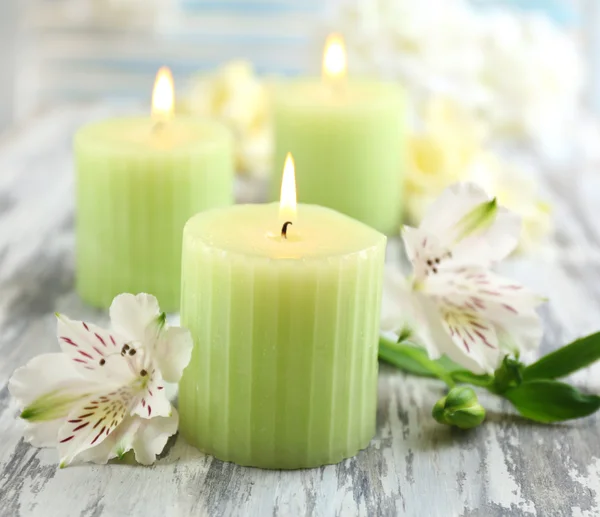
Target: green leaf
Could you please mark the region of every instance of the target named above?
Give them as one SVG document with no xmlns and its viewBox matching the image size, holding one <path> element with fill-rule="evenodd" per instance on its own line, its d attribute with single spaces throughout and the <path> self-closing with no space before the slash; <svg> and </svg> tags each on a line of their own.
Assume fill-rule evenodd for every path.
<svg viewBox="0 0 600 517">
<path fill-rule="evenodd" d="M 539 379 L 524 382 L 518 387 L 510 389 L 503 394 L 524 417 L 542 423 L 558 422 L 590 415 L 600 408 L 600 397 L 593 395 L 586 395 L 570 385 L 557 381 L 545 379 Z"/>
<path fill-rule="evenodd" d="M 581 338 L 541 358 L 536 362 L 528 366 L 523 372 L 523 376 L 524 380 L 540 379 L 554 379 L 566 376 L 582 368 L 586 367 L 600 359 L 600 332 Z"/>
<path fill-rule="evenodd" d="M 463 371 L 463 367 L 453 361 L 445 355 L 442 355 L 439 359 L 435 360 L 436 363 L 445 368 L 448 372 Z"/>
<path fill-rule="evenodd" d="M 430 359 L 424 349 L 418 346 L 412 344 L 398 343 L 394 343 L 382 337 L 381 336 L 379 344 L 379 357 L 385 361 L 403 370 L 417 375 L 438 378 L 445 382 L 450 387 L 454 386 L 454 382 L 444 365 Z"/>
<path fill-rule="evenodd" d="M 472 384 L 477 386 L 488 387 L 495 381 L 493 375 L 477 375 L 464 369 L 445 355 L 436 360 L 429 359 L 427 353 L 422 347 L 407 343 L 394 343 L 381 336 L 379 348 L 379 358 L 388 363 L 402 370 L 415 375 L 429 377 L 447 379 L 448 375 L 454 382 Z"/>
<path fill-rule="evenodd" d="M 379 350 L 379 358 L 402 370 L 419 376 L 438 377 L 425 367 L 411 355 L 408 355 L 400 351 L 380 343 Z M 424 352 L 426 360 L 429 360 Z"/>
</svg>

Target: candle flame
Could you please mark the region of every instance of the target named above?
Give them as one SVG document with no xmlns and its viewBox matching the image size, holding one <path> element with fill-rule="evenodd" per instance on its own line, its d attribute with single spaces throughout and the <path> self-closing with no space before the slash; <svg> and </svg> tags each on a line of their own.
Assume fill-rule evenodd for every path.
<svg viewBox="0 0 600 517">
<path fill-rule="evenodd" d="M 295 165 L 291 153 L 288 153 L 286 157 L 283 174 L 281 189 L 279 215 L 280 221 L 283 224 L 288 221 L 294 223 L 296 222 L 297 210 L 295 172 Z"/>
<path fill-rule="evenodd" d="M 167 67 L 161 67 L 157 73 L 154 85 L 152 99 L 152 118 L 156 121 L 166 121 L 172 118 L 174 109 L 174 84 L 171 70 Z"/>
<path fill-rule="evenodd" d="M 340 34 L 334 33 L 328 36 L 325 45 L 323 60 L 322 72 L 324 78 L 332 80 L 342 80 L 346 77 L 347 71 L 347 59 L 345 45 L 343 38 Z"/>
</svg>

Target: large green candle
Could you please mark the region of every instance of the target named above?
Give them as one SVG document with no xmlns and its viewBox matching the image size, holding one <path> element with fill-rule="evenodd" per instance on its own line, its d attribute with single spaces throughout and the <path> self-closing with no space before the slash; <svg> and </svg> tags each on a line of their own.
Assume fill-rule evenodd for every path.
<svg viewBox="0 0 600 517">
<path fill-rule="evenodd" d="M 404 116 L 404 99 L 402 91 L 397 85 L 383 82 L 353 80 L 337 77 L 329 80 L 315 79 L 289 80 L 276 89 L 274 107 L 275 133 L 275 164 L 282 164 L 287 151 L 292 153 L 298 166 L 297 181 L 299 194 L 304 202 L 328 206 L 357 219 L 386 234 L 397 234 L 400 227 L 402 207 Z M 278 175 L 273 176 L 272 200 L 277 199 Z"/>
<path fill-rule="evenodd" d="M 367 446 L 375 430 L 377 387 L 377 346 L 382 276 L 386 237 L 369 227 L 330 209 L 312 205 L 298 205 L 298 218 L 287 230 L 287 238 L 282 236 L 277 204 L 232 206 L 195 215 L 185 226 L 183 242 L 181 321 L 192 333 L 195 345 L 191 361 L 184 372 L 179 391 L 180 432 L 189 443 L 222 460 L 264 468 L 293 469 L 339 462 Z"/>
<path fill-rule="evenodd" d="M 114 296 L 122 292 L 146 292 L 156 295 L 163 310 L 174 311 L 179 309 L 182 230 L 187 219 L 201 210 L 232 204 L 233 200 L 233 161 L 232 140 L 227 130 L 219 124 L 195 118 L 178 117 L 163 121 L 141 117 L 113 119 L 91 124 L 81 129 L 75 138 L 77 212 L 76 217 L 76 287 L 81 297 L 90 304 L 102 307 L 108 307 Z"/>
</svg>

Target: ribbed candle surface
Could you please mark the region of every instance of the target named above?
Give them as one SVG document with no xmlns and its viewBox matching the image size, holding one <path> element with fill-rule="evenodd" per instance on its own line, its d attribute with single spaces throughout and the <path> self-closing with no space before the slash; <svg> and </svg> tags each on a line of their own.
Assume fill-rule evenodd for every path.
<svg viewBox="0 0 600 517">
<path fill-rule="evenodd" d="M 385 237 L 365 225 L 326 208 L 299 204 L 298 221 L 288 228 L 288 239 L 281 238 L 276 204 L 266 205 L 242 205 L 198 214 L 189 221 L 184 229 L 181 316 L 182 324 L 191 330 L 195 346 L 192 359 L 181 380 L 179 395 L 180 431 L 188 442 L 222 460 L 256 467 L 290 469 L 337 463 L 367 446 L 375 430 L 377 379 L 377 345 Z"/>
<path fill-rule="evenodd" d="M 351 80 L 336 87 L 320 79 L 312 80 L 290 80 L 276 90 L 274 107 L 275 129 L 275 165 L 271 193 L 273 201 L 279 197 L 279 171 L 288 152 L 293 155 L 297 166 L 296 182 L 302 201 L 332 208 L 363 222 L 388 235 L 399 233 L 402 212 L 403 174 L 405 165 L 405 109 L 403 92 L 397 85 L 377 82 Z"/>
<path fill-rule="evenodd" d="M 169 312 L 178 310 L 180 296 L 181 246 L 184 223 L 196 212 L 210 208 L 228 205 L 233 202 L 233 174 L 232 141 L 226 129 L 217 124 L 193 118 L 179 117 L 159 127 L 148 118 L 113 119 L 89 125 L 80 130 L 75 138 L 77 211 L 76 216 L 76 290 L 87 303 L 107 308 L 115 295 L 124 292 L 146 292 L 156 295 L 162 309 Z"/>
</svg>

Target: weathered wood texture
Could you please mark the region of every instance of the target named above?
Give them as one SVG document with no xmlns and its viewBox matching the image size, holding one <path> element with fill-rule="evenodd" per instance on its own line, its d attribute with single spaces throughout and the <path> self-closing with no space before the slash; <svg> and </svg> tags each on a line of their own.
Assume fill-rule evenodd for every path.
<svg viewBox="0 0 600 517">
<path fill-rule="evenodd" d="M 56 451 L 34 449 L 23 441 L 16 407 L 5 386 L 12 371 L 38 353 L 56 351 L 54 311 L 105 322 L 106 314 L 84 307 L 73 292 L 73 185 L 71 149 L 72 134 L 84 121 L 106 115 L 106 106 L 69 106 L 46 113 L 0 142 L 0 499 L 0 516 L 186 516 L 191 515 L 306 516 L 497 516 L 518 515 L 553 516 L 600 516 L 600 460 L 599 417 L 592 417 L 565 425 L 545 426 L 528 423 L 514 414 L 508 405 L 489 399 L 489 418 L 482 427 L 466 433 L 439 426 L 429 417 L 432 404 L 442 395 L 442 386 L 437 382 L 407 377 L 382 364 L 377 434 L 368 449 L 339 465 L 294 472 L 267 471 L 240 467 L 204 456 L 180 439 L 173 439 L 154 467 L 115 464 L 100 467 L 87 465 L 58 470 Z M 599 180 L 574 181 L 570 176 L 547 171 L 545 187 L 556 208 L 557 232 L 551 249 L 542 257 L 508 263 L 505 270 L 552 299 L 542 311 L 547 325 L 544 349 L 550 349 L 570 339 L 600 327 L 600 232 L 595 214 L 600 191 Z M 599 388 L 598 371 L 579 376 L 579 385 Z"/>
</svg>

